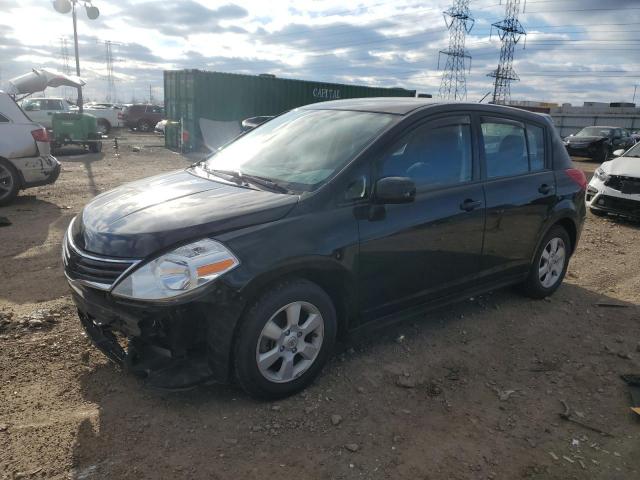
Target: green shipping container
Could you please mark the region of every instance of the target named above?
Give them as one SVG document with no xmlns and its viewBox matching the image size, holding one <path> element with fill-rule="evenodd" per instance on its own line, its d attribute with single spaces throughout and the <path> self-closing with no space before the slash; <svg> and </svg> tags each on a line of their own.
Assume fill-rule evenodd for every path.
<svg viewBox="0 0 640 480">
<path fill-rule="evenodd" d="M 294 108 L 316 102 L 350 98 L 375 97 L 415 97 L 416 91 L 399 88 L 383 88 L 307 81 L 279 78 L 269 75 L 254 76 L 250 75 L 194 70 L 173 70 L 164 72 L 165 112 L 169 121 L 165 133 L 165 144 L 168 148 L 186 151 L 197 150 L 203 146 L 203 135 L 200 124 L 205 126 L 206 132 L 215 132 L 213 140 L 210 133 L 206 133 L 208 144 L 215 143 L 221 144 L 240 133 L 242 120 L 251 117 L 269 115 L 276 115 Z"/>
</svg>

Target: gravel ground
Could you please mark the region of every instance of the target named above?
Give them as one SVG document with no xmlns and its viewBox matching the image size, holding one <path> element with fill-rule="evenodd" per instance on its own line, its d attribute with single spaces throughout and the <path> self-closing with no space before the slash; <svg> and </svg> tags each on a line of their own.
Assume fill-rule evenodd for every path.
<svg viewBox="0 0 640 480">
<path fill-rule="evenodd" d="M 640 418 L 630 413 L 628 393 L 619 374 L 640 373 L 640 226 L 614 219 L 589 216 L 564 286 L 551 299 L 531 302 L 508 288 L 480 297 L 339 344 L 338 352 L 315 385 L 299 395 L 277 403 L 258 403 L 231 386 L 208 386 L 181 393 L 160 393 L 121 373 L 90 345 L 79 326 L 61 269 L 60 242 L 68 222 L 92 196 L 127 181 L 186 166 L 191 161 L 162 148 L 158 137 L 128 134 L 120 143 L 120 156 L 107 144 L 101 154 L 62 155 L 63 171 L 57 184 L 23 192 L 15 204 L 0 210 L 13 224 L 0 230 L 0 478 L 154 479 L 165 478 L 241 479 L 280 476 L 327 479 L 640 479 Z M 571 408 L 573 418 L 612 436 L 605 435 L 560 418 L 563 399 Z M 587 172 L 593 172 L 594 163 L 575 162 Z"/>
</svg>

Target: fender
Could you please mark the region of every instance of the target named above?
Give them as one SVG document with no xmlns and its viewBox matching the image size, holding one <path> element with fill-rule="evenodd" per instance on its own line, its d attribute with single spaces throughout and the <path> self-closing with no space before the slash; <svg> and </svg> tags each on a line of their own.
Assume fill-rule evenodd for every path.
<svg viewBox="0 0 640 480">
<path fill-rule="evenodd" d="M 572 255 L 575 250 L 578 241 L 580 237 L 584 214 L 579 208 L 576 208 L 576 200 L 564 198 L 554 206 L 549 216 L 543 224 L 538 233 L 538 238 L 536 243 L 536 247 L 532 253 L 530 263 L 533 263 L 535 256 L 546 233 L 556 224 L 568 222 L 573 226 L 573 232 L 568 232 L 572 240 L 572 249 L 570 254 Z M 579 204 L 584 206 L 584 201 Z"/>
</svg>

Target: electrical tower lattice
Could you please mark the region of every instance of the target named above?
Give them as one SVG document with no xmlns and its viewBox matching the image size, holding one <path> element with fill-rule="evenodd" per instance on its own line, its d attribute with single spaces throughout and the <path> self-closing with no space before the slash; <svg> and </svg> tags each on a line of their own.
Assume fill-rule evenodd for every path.
<svg viewBox="0 0 640 480">
<path fill-rule="evenodd" d="M 115 80 L 113 72 L 112 41 L 105 41 L 105 54 L 107 70 L 107 83 L 106 102 L 116 102 L 116 91 Z"/>
<path fill-rule="evenodd" d="M 452 7 L 443 13 L 446 25 L 449 31 L 449 46 L 447 50 L 438 52 L 447 56 L 447 58 L 439 92 L 439 96 L 444 99 L 457 100 L 465 100 L 467 95 L 466 84 L 467 59 L 469 62 L 469 71 L 471 63 L 471 56 L 466 53 L 465 46 L 465 40 L 466 34 L 470 32 L 473 27 L 475 20 L 470 14 L 469 7 L 469 0 L 454 0 Z M 438 68 L 440 63 L 440 57 L 439 55 Z"/>
<path fill-rule="evenodd" d="M 502 43 L 501 48 L 499 64 L 496 70 L 488 74 L 489 77 L 495 78 L 493 97 L 493 103 L 498 104 L 506 104 L 510 100 L 511 86 L 511 81 L 520 81 L 519 77 L 513 68 L 513 59 L 515 46 L 526 33 L 525 29 L 518 20 L 518 16 L 520 9 L 520 0 L 507 0 L 505 10 L 505 18 L 499 22 L 492 24 L 492 29 L 495 27 L 498 31 L 499 37 Z"/>
<path fill-rule="evenodd" d="M 67 38 L 63 37 L 60 37 L 60 56 L 62 69 L 62 73 L 66 75 L 71 75 L 71 69 L 69 63 L 69 54 Z M 62 92 L 64 98 L 70 98 L 70 89 L 67 87 L 63 87 Z"/>
</svg>

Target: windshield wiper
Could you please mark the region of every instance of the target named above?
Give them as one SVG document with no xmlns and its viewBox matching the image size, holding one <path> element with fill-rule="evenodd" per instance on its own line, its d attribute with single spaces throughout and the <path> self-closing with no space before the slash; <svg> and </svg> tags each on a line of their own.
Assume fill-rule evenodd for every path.
<svg viewBox="0 0 640 480">
<path fill-rule="evenodd" d="M 250 174 L 240 173 L 240 178 L 246 179 L 251 183 L 259 185 L 269 189 L 277 191 L 281 193 L 291 193 L 289 189 L 267 178 Z"/>
<path fill-rule="evenodd" d="M 239 171 L 231 170 L 205 169 L 215 175 L 221 175 L 229 177 L 241 184 L 245 183 L 249 183 L 261 186 L 271 190 L 277 191 L 281 193 L 292 193 L 287 188 L 267 178 L 259 176 L 243 173 Z"/>
</svg>

